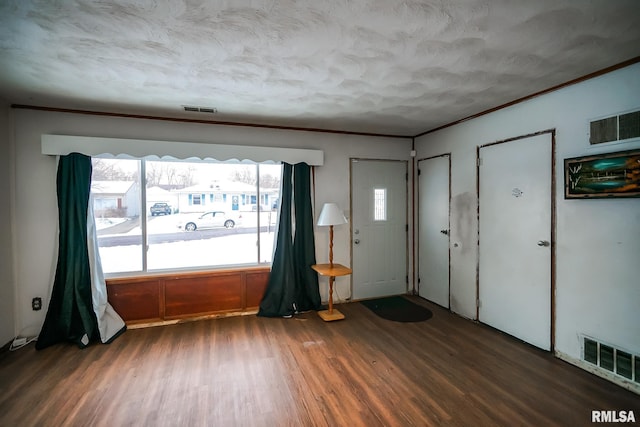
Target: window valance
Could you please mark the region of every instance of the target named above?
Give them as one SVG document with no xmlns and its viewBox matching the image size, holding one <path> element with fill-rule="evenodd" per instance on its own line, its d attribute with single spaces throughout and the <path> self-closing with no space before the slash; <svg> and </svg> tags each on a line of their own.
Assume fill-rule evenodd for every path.
<svg viewBox="0 0 640 427">
<path fill-rule="evenodd" d="M 48 155 L 65 155 L 76 152 L 91 156 L 95 156 L 109 154 L 115 157 L 134 158 L 149 158 L 153 159 L 172 158 L 180 160 L 197 159 L 215 161 L 224 161 L 235 160 L 239 162 L 278 162 L 282 161 L 293 164 L 303 162 L 311 166 L 323 166 L 324 154 L 322 150 L 256 146 L 232 145 L 170 141 L 93 137 L 43 134 L 41 138 L 42 146 L 42 153 Z"/>
</svg>

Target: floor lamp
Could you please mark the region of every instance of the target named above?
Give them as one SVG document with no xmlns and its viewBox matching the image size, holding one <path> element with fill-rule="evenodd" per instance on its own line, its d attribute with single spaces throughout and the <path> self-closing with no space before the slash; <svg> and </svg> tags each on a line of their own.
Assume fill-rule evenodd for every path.
<svg viewBox="0 0 640 427">
<path fill-rule="evenodd" d="M 343 213 L 339 208 L 336 203 L 325 203 L 319 217 L 317 225 L 320 226 L 329 226 L 329 264 L 333 267 L 333 229 L 334 225 L 339 225 L 346 224 L 347 221 Z"/>
<path fill-rule="evenodd" d="M 351 269 L 342 265 L 333 263 L 333 226 L 338 225 L 346 224 L 347 221 L 343 213 L 335 203 L 325 203 L 320 214 L 317 225 L 320 226 L 329 226 L 329 264 L 318 264 L 311 267 L 321 275 L 329 277 L 329 294 L 328 299 L 329 305 L 328 310 L 322 310 L 318 312 L 319 316 L 326 321 L 344 319 L 344 315 L 337 310 L 333 310 L 333 297 L 332 299 L 334 281 L 336 276 L 341 276 L 351 274 Z"/>
</svg>

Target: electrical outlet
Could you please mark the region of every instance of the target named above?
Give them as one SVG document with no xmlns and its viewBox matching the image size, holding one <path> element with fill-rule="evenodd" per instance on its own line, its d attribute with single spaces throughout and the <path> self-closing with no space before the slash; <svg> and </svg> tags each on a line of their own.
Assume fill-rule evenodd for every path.
<svg viewBox="0 0 640 427">
<path fill-rule="evenodd" d="M 36 311 L 41 310 L 42 306 L 42 300 L 40 297 L 36 297 L 32 299 L 32 310 Z"/>
</svg>

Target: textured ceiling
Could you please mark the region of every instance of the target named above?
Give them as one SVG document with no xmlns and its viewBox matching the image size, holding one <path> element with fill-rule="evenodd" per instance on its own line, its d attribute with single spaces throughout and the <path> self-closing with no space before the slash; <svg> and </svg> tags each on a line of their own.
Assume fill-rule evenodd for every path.
<svg viewBox="0 0 640 427">
<path fill-rule="evenodd" d="M 583 76 L 640 55 L 640 0 L 397 0 L 266 0 L 256 1 L 148 0 L 110 1 L 88 0 L 0 0 L 0 96 L 11 103 L 228 121 L 402 135 L 414 135 Z M 218 108 L 218 114 L 184 113 L 183 104 Z"/>
</svg>

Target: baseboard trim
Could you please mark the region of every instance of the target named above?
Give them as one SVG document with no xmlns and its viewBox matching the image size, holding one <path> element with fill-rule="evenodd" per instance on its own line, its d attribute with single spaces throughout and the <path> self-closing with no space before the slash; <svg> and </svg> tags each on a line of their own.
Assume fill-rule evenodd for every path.
<svg viewBox="0 0 640 427">
<path fill-rule="evenodd" d="M 142 322 L 134 323 L 136 322 L 127 323 L 127 329 L 131 330 L 134 329 L 139 329 L 151 327 L 164 326 L 197 321 L 231 317 L 234 317 L 250 315 L 255 315 L 259 312 L 255 309 L 250 310 L 211 314 L 200 316 L 186 317 L 184 318 L 169 320 Z"/>
<path fill-rule="evenodd" d="M 555 356 L 564 361 L 613 383 L 635 393 L 640 395 L 640 384 L 634 382 L 621 377 L 592 364 L 582 360 L 574 358 L 565 353 L 559 351 L 555 351 Z"/>
</svg>

